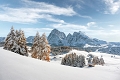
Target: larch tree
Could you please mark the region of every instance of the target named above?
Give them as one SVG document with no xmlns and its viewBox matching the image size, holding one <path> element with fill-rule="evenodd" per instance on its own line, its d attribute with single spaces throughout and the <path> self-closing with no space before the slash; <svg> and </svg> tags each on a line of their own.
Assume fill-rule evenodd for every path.
<svg viewBox="0 0 120 80">
<path fill-rule="evenodd" d="M 38 32 L 37 32 L 33 42 L 32 49 L 31 47 L 32 55 L 31 54 L 32 58 L 39 58 L 39 55 L 37 54 L 41 54 L 40 39 L 40 36 Z"/>
<path fill-rule="evenodd" d="M 45 33 L 43 34 L 42 35 L 40 39 L 41 49 L 41 59 L 43 60 L 50 61 L 49 55 L 51 51 L 51 48 L 46 37 Z"/>
<path fill-rule="evenodd" d="M 37 33 L 34 39 L 32 47 L 32 55 L 30 55 L 34 58 L 36 58 L 42 60 L 50 61 L 49 55 L 51 50 L 50 47 L 51 49 L 50 45 L 49 45 L 45 34 L 44 34 L 40 37 L 39 33 L 37 31 Z"/>
</svg>

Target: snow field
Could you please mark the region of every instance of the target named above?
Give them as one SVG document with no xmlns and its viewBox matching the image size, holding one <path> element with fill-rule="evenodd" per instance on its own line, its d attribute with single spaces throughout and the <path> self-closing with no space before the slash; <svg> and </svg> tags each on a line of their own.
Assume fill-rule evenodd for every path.
<svg viewBox="0 0 120 80">
<path fill-rule="evenodd" d="M 112 58 L 110 57 L 111 55 L 103 53 L 103 58 L 105 59 L 106 65 L 104 66 L 100 66 L 100 65 L 90 68 L 86 67 L 82 68 L 66 66 L 62 65 L 59 64 L 60 60 L 58 55 L 58 58 L 55 60 L 57 61 L 53 60 L 50 62 L 43 61 L 35 59 L 30 57 L 22 56 L 18 54 L 9 51 L 3 50 L 5 49 L 0 48 L 0 80 L 120 80 L 120 56 L 116 56 L 116 58 Z M 98 55 L 101 55 L 101 53 L 96 53 Z M 64 56 L 65 55 L 60 55 L 60 57 Z M 92 54 L 96 54 L 94 53 L 92 53 Z"/>
</svg>

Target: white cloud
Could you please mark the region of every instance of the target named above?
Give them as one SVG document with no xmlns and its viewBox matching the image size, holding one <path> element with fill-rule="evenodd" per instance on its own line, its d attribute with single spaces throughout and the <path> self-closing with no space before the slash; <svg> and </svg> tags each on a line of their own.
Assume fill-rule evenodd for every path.
<svg viewBox="0 0 120 80">
<path fill-rule="evenodd" d="M 120 35 L 120 30 L 90 30 L 86 31 L 86 34 L 91 37 L 94 38 L 100 39 L 103 40 L 110 42 L 120 42 L 119 33 Z"/>
<path fill-rule="evenodd" d="M 33 11 L 41 13 L 47 13 L 57 15 L 72 16 L 77 14 L 76 13 L 73 9 L 72 7 L 68 7 L 66 8 L 60 7 L 50 4 L 42 2 L 37 2 L 29 0 L 23 0 L 23 3 L 24 1 L 27 5 L 27 7 L 32 8 L 30 7 L 34 8 L 33 7 L 36 9 L 33 9 Z"/>
<path fill-rule="evenodd" d="M 108 8 L 105 12 L 105 14 L 113 14 L 117 13 L 120 9 L 120 0 L 104 0 L 106 5 L 107 5 L 107 9 Z"/>
<path fill-rule="evenodd" d="M 25 33 L 26 37 L 31 36 L 35 36 L 38 31 L 41 36 L 44 32 L 46 35 L 47 36 L 48 36 L 52 29 L 50 28 L 22 28 L 22 29 Z"/>
<path fill-rule="evenodd" d="M 114 25 L 107 25 L 110 27 L 114 27 Z"/>
<path fill-rule="evenodd" d="M 87 35 L 92 38 L 95 38 L 103 40 L 110 42 L 112 42 L 119 41 L 120 43 L 120 38 L 118 38 L 119 36 L 118 35 L 120 34 L 120 30 L 111 30 L 113 29 L 107 30 L 106 29 L 99 27 L 95 27 L 97 28 L 93 30 L 93 29 L 88 28 L 89 25 L 90 26 L 92 26 L 96 24 L 95 22 L 90 22 L 87 24 L 88 26 L 83 26 L 85 25 L 79 25 L 67 23 L 55 24 L 51 25 L 52 27 L 57 29 L 63 32 L 65 32 L 66 36 L 69 32 L 70 33 L 72 34 L 73 32 L 77 32 L 81 31 L 85 33 Z"/>
<path fill-rule="evenodd" d="M 23 7 L 17 8 L 13 8 L 6 6 L 2 6 L 1 4 L 0 9 L 1 9 L 0 14 L 0 20 L 3 21 L 15 22 L 20 23 L 33 23 L 38 22 L 38 19 L 45 19 L 49 21 L 62 23 L 65 21 L 58 19 L 57 19 L 52 16 L 56 15 L 69 16 L 77 15 L 76 12 L 72 9 L 74 8 L 68 7 L 66 8 L 60 7 L 46 3 L 42 2 L 37 2 L 29 0 L 22 0 L 24 4 Z"/>
<path fill-rule="evenodd" d="M 88 28 L 89 27 L 92 27 L 96 25 L 96 22 L 91 22 L 87 23 Z"/>
<path fill-rule="evenodd" d="M 83 18 L 94 19 L 92 17 L 83 15 L 78 14 L 78 16 Z"/>
<path fill-rule="evenodd" d="M 61 24 L 63 23 L 59 24 L 56 24 L 50 25 L 54 28 L 60 29 L 71 30 L 69 29 L 76 30 L 86 30 L 88 28 L 85 26 L 79 25 L 67 23 Z"/>
</svg>

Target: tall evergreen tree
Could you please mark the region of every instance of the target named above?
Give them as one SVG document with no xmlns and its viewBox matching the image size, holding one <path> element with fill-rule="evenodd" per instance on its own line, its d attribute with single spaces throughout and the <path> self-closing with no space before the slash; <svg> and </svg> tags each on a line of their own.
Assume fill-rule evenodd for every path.
<svg viewBox="0 0 120 80">
<path fill-rule="evenodd" d="M 18 40 L 16 40 L 17 42 L 16 43 L 18 44 L 19 48 L 19 52 L 18 53 L 22 55 L 28 56 L 28 52 L 26 44 L 26 39 L 23 31 L 21 30 L 19 30 L 19 34 L 17 35 L 21 34 L 20 35 L 18 38 Z M 17 39 L 17 38 L 16 38 L 16 39 Z"/>
<path fill-rule="evenodd" d="M 8 50 L 12 50 L 10 49 L 12 48 L 14 44 L 15 36 L 16 35 L 14 29 L 12 25 L 10 33 L 8 34 L 5 40 L 4 49 Z"/>
</svg>

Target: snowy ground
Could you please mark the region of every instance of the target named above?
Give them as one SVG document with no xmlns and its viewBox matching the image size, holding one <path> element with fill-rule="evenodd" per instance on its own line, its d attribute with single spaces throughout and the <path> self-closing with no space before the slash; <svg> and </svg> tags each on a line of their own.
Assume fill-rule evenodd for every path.
<svg viewBox="0 0 120 80">
<path fill-rule="evenodd" d="M 120 80 L 120 56 L 115 56 L 115 58 L 111 58 L 111 55 L 109 54 L 101 53 L 91 53 L 100 57 L 102 55 L 105 61 L 105 66 L 102 66 L 98 65 L 94 67 L 90 68 L 86 67 L 82 68 L 72 67 L 61 65 L 60 66 L 61 57 L 65 56 L 63 55 L 58 56 L 55 58 L 51 60 L 53 61 L 49 62 L 42 61 L 28 57 L 22 56 L 18 54 L 16 54 L 12 52 L 4 50 L 1 47 L 0 49 L 0 80 Z M 81 52 L 82 54 L 85 52 Z M 78 54 L 80 53 L 79 51 Z"/>
</svg>

